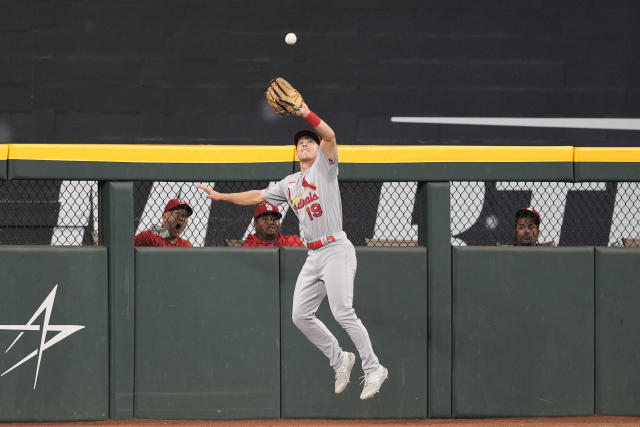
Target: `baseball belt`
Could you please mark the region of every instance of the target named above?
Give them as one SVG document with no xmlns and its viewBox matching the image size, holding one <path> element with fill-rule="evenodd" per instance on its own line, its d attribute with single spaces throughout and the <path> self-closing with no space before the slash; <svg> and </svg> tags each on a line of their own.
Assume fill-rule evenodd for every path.
<svg viewBox="0 0 640 427">
<path fill-rule="evenodd" d="M 314 250 L 322 247 L 336 240 L 334 236 L 330 235 L 326 236 L 323 236 L 321 239 L 308 243 L 307 246 L 309 249 Z"/>
</svg>

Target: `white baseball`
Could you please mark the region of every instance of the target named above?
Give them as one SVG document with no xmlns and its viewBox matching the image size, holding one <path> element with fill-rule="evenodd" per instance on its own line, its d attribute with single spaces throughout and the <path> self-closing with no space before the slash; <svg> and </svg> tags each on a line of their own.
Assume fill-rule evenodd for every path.
<svg viewBox="0 0 640 427">
<path fill-rule="evenodd" d="M 297 37 L 295 33 L 288 33 L 287 35 L 286 33 L 285 40 L 286 44 L 290 45 L 294 45 L 296 43 L 297 39 Z"/>
</svg>

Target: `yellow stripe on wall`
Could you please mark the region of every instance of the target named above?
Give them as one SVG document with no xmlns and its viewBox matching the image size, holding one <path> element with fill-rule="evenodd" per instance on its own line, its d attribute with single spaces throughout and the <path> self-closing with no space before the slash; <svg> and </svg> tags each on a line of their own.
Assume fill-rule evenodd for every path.
<svg viewBox="0 0 640 427">
<path fill-rule="evenodd" d="M 8 159 L 25 160 L 75 161 L 157 163 L 247 163 L 270 162 L 292 162 L 294 158 L 293 146 L 199 146 L 187 145 L 183 146 L 167 145 L 127 145 L 105 144 L 10 144 Z"/>
<path fill-rule="evenodd" d="M 524 146 L 339 146 L 340 162 L 347 163 L 411 163 L 434 162 L 573 162 L 573 147 L 569 146 L 546 147 Z"/>
<path fill-rule="evenodd" d="M 10 144 L 8 158 L 19 160 L 78 161 L 113 162 L 168 163 L 238 163 L 291 162 L 296 160 L 294 146 L 215 146 L 138 145 L 95 144 Z M 341 145 L 339 149 L 341 163 L 418 163 L 441 162 L 572 162 L 574 158 L 574 148 L 569 146 L 548 147 L 526 146 L 353 146 Z M 640 161 L 640 152 L 636 152 L 636 160 L 625 161 Z"/>
<path fill-rule="evenodd" d="M 640 147 L 577 147 L 575 150 L 575 162 L 636 162 L 640 163 Z"/>
<path fill-rule="evenodd" d="M 9 149 L 9 145 L 5 144 L 4 145 L 0 144 L 0 160 L 7 160 L 8 156 Z"/>
</svg>

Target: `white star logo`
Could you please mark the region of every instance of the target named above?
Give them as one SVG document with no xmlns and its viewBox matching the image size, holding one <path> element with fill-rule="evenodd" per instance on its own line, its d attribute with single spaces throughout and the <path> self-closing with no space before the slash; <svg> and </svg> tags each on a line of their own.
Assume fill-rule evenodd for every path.
<svg viewBox="0 0 640 427">
<path fill-rule="evenodd" d="M 6 354 L 11 348 L 21 337 L 25 331 L 41 331 L 40 342 L 40 346 L 10 368 L 0 375 L 3 376 L 37 355 L 38 357 L 34 383 L 34 391 L 36 387 L 43 352 L 72 334 L 84 328 L 86 326 L 76 325 L 54 325 L 49 323 L 58 284 L 56 284 L 53 289 L 35 312 L 29 321 L 24 325 L 0 325 L 0 330 L 10 330 L 21 331 L 12 343 L 5 351 Z M 42 325 L 32 323 L 44 311 L 44 321 Z M 47 332 L 59 332 L 54 336 L 47 341 Z"/>
</svg>

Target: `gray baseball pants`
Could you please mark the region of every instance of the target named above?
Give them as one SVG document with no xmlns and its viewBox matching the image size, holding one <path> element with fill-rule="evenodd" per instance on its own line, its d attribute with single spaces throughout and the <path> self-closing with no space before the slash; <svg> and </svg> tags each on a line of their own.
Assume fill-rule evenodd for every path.
<svg viewBox="0 0 640 427">
<path fill-rule="evenodd" d="M 355 346 L 362 361 L 362 367 L 365 374 L 375 371 L 379 364 L 366 329 L 352 307 L 353 301 L 354 281 L 357 265 L 354 247 L 343 232 L 336 236 L 336 241 L 318 249 L 309 251 L 306 261 L 297 279 L 293 299 L 292 320 L 297 327 L 329 360 L 333 368 L 341 361 L 342 350 L 336 338 L 316 316 L 316 312 L 326 295 L 333 317 L 347 332 Z"/>
</svg>

